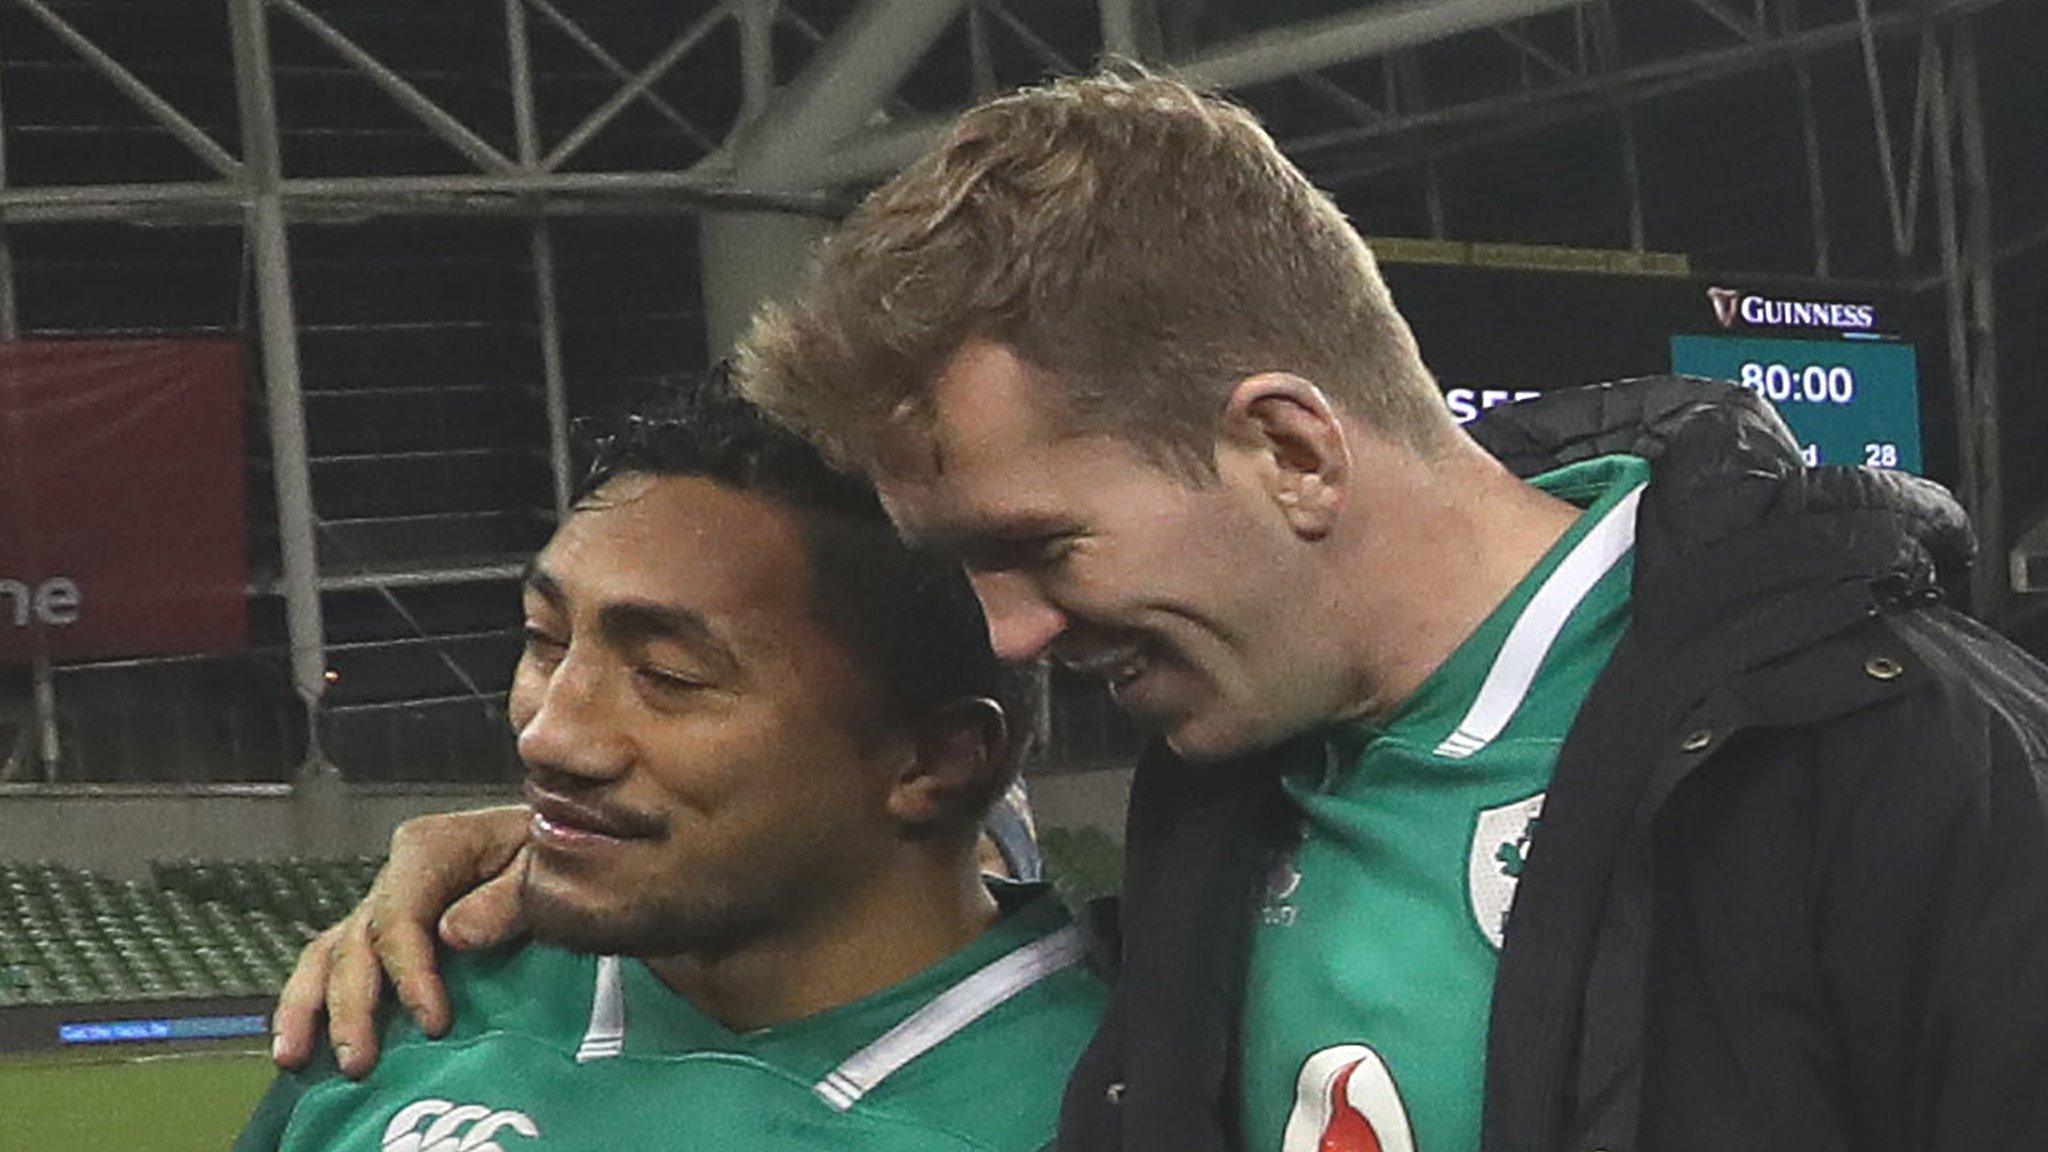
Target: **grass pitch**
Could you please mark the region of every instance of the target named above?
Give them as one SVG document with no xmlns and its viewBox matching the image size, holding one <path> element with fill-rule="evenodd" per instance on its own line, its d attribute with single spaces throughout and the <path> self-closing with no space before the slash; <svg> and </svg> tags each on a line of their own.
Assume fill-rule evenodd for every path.
<svg viewBox="0 0 2048 1152">
<path fill-rule="evenodd" d="M 124 1048 L 0 1057 L 0 1152 L 96 1152 L 103 1149 L 147 1149 L 151 1152 L 222 1152 L 230 1146 L 273 1076 L 267 1053 L 250 1049 L 246 1040 L 223 1046 Z"/>
</svg>

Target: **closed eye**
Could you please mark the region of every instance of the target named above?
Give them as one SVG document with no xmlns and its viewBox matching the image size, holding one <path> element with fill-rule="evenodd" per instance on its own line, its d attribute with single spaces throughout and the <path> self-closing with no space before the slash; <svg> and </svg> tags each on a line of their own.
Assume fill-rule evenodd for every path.
<svg viewBox="0 0 2048 1152">
<path fill-rule="evenodd" d="M 526 654 L 537 659 L 558 660 L 567 648 L 567 642 L 553 635 L 535 624 L 529 623 L 523 627 L 524 645 Z"/>
<path fill-rule="evenodd" d="M 1024 537 L 994 540 L 972 550 L 964 559 L 965 566 L 975 571 L 998 572 L 1045 567 L 1063 560 L 1081 537 L 1077 532 L 1054 532 Z"/>
<path fill-rule="evenodd" d="M 711 687 L 706 682 L 676 671 L 657 667 L 642 667 L 635 669 L 635 678 L 648 688 L 663 695 L 681 695 Z"/>
</svg>

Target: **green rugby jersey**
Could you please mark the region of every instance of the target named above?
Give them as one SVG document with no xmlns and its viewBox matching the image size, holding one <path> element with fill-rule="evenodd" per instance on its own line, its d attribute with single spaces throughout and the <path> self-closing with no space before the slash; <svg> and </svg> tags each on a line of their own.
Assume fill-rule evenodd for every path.
<svg viewBox="0 0 2048 1152">
<path fill-rule="evenodd" d="M 1531 845 L 1560 744 L 1627 623 L 1636 502 L 1649 471 L 1641 458 L 1611 455 L 1536 477 L 1535 485 L 1585 509 L 1568 531 L 1485 621 L 1385 723 L 1335 729 L 1318 759 L 1289 771 L 1284 784 L 1301 817 L 1301 839 L 1278 853 L 1254 930 L 1242 1019 L 1241 1138 L 1247 1152 L 1472 1152 L 1478 1144 L 1488 1014 L 1503 926 L 1524 857 Z"/>
<path fill-rule="evenodd" d="M 1051 1143 L 1064 1079 L 1094 1029 L 1105 992 L 1081 962 L 1081 941 L 1059 904 L 1040 888 L 1006 885 L 997 891 L 1007 915 L 969 946 L 903 983 L 841 1007 L 773 1028 L 736 1034 L 699 1012 L 634 959 L 576 955 L 543 945 L 445 959 L 456 1025 L 448 1038 L 429 1041 L 401 1013 L 385 1026 L 383 1058 L 364 1082 L 347 1081 L 323 1053 L 322 1067 L 279 1077 L 235 1147 L 237 1152 L 566 1152 L 650 1148 L 720 1152 L 975 1150 L 1030 1152 Z"/>
</svg>

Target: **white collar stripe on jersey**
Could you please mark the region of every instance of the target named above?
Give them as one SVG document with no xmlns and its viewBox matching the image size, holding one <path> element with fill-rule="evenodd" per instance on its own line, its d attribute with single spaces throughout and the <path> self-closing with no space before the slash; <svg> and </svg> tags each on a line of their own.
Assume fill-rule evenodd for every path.
<svg viewBox="0 0 2048 1152">
<path fill-rule="evenodd" d="M 1635 540 L 1636 512 L 1644 486 L 1639 484 L 1623 496 L 1564 558 L 1537 591 L 1510 630 L 1472 704 L 1453 732 L 1435 748 L 1435 756 L 1464 760 L 1486 747 L 1505 730 L 1526 698 L 1537 672 L 1569 618 L 1597 583 L 1629 552 Z"/>
<path fill-rule="evenodd" d="M 847 1111 L 888 1077 L 1015 996 L 1048 977 L 1079 962 L 1086 950 L 1078 927 L 1072 925 L 1020 947 L 963 979 L 829 1072 L 812 1089 L 817 1096 L 837 1111 Z"/>
<path fill-rule="evenodd" d="M 1086 950 L 1078 928 L 1072 925 L 1018 948 L 971 974 L 828 1073 L 812 1090 L 836 1109 L 844 1112 L 887 1077 L 1016 995 L 1080 960 Z M 598 960 L 590 1021 L 575 1057 L 580 1064 L 621 1055 L 626 1026 L 620 959 L 604 955 Z"/>
<path fill-rule="evenodd" d="M 597 963 L 591 1017 L 575 1058 L 579 1064 L 621 1055 L 625 1031 L 625 1013 L 619 956 L 600 956 Z"/>
</svg>

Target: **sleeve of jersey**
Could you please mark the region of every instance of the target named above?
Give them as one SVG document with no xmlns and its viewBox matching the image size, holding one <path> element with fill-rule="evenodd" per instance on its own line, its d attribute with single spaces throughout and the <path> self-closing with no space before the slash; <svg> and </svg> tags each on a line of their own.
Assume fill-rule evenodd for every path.
<svg viewBox="0 0 2048 1152">
<path fill-rule="evenodd" d="M 285 1132 L 300 1101 L 310 1088 L 340 1073 L 330 1050 L 323 1043 L 306 1067 L 296 1072 L 280 1073 L 257 1104 L 249 1120 L 229 1152 L 282 1152 Z"/>
</svg>

